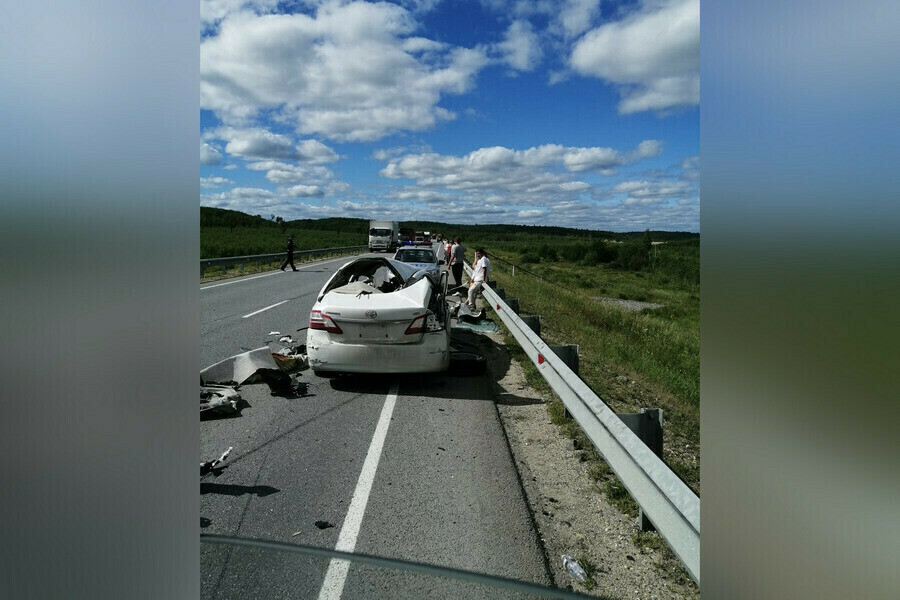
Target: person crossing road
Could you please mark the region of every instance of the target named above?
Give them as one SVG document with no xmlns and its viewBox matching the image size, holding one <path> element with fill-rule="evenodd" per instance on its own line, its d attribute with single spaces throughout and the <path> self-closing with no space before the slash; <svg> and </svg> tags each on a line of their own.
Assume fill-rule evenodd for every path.
<svg viewBox="0 0 900 600">
<path fill-rule="evenodd" d="M 294 264 L 293 260 L 294 254 L 294 234 L 290 234 L 290 235 L 287 241 L 286 248 L 287 255 L 285 259 L 280 268 L 283 272 L 289 263 L 293 271 L 298 271 Z"/>
</svg>

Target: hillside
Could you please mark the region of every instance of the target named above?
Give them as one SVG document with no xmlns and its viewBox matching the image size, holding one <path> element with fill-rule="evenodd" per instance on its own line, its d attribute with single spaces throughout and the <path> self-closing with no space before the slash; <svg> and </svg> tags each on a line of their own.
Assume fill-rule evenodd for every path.
<svg viewBox="0 0 900 600">
<path fill-rule="evenodd" d="M 367 244 L 368 219 L 335 217 L 320 219 L 303 219 L 278 223 L 261 215 L 250 215 L 237 211 L 201 206 L 201 258 L 208 258 L 283 252 L 286 234 L 294 233 L 297 250 Z M 579 239 L 583 241 L 601 239 L 623 242 L 638 240 L 644 235 L 643 231 L 622 233 L 550 226 L 509 225 L 505 224 L 461 225 L 430 221 L 403 221 L 400 226 L 421 231 L 430 231 L 452 237 L 459 236 L 464 240 L 491 240 L 495 242 L 518 242 L 528 244 L 557 244 L 570 240 Z M 654 241 L 699 240 L 699 233 L 651 231 L 650 235 Z"/>
</svg>

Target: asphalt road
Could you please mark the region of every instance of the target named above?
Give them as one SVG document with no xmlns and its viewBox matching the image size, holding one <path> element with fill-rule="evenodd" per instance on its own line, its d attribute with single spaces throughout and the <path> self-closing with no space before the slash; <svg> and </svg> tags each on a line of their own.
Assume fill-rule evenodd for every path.
<svg viewBox="0 0 900 600">
<path fill-rule="evenodd" d="M 201 478 L 201 530 L 205 532 L 341 549 L 351 547 L 357 552 L 457 568 L 547 585 L 551 581 L 486 379 L 446 374 L 320 378 L 305 370 L 301 378 L 309 383 L 308 396 L 294 399 L 272 396 L 264 383 L 240 388 L 247 404 L 238 417 L 200 421 L 201 461 L 214 458 L 231 445 L 233 449 L 220 475 Z M 343 570 L 328 560 L 267 551 L 201 544 L 201 595 L 205 598 L 472 598 L 523 597 L 467 583 L 354 564 Z M 273 330 L 304 341 L 309 312 L 322 285 L 347 258 L 302 265 L 300 272 L 275 272 L 201 285 L 201 368 L 279 338 Z M 320 530 L 316 521 L 334 525 Z"/>
</svg>

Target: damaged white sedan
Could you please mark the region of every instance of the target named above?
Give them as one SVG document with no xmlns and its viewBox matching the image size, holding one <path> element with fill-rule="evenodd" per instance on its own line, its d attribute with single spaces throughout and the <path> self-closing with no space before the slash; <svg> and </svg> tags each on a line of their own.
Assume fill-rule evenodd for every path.
<svg viewBox="0 0 900 600">
<path fill-rule="evenodd" d="M 311 311 L 306 342 L 309 366 L 316 373 L 400 373 L 445 371 L 450 361 L 450 317 L 446 302 L 447 272 L 436 277 L 425 270 L 389 258 L 363 257 L 343 265 L 322 288 Z"/>
</svg>

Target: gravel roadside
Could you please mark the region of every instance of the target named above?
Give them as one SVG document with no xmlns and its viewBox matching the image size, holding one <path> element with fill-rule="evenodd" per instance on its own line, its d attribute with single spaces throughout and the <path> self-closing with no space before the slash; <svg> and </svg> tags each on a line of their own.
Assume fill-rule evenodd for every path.
<svg viewBox="0 0 900 600">
<path fill-rule="evenodd" d="M 523 486 L 557 586 L 588 594 L 627 599 L 695 599 L 700 597 L 699 589 L 691 582 L 667 576 L 663 551 L 638 548 L 632 540 L 638 528 L 634 519 L 622 513 L 608 502 L 589 473 L 589 463 L 583 460 L 583 453 L 574 449 L 571 439 L 564 436 L 552 422 L 541 394 L 527 384 L 522 367 L 508 355 L 501 333 L 487 334 L 492 343 L 480 344 L 485 352 L 490 379 L 493 383 L 496 403 Z M 595 583 L 590 589 L 577 581 L 563 569 L 561 555 L 571 555 L 580 561 Z"/>
</svg>

